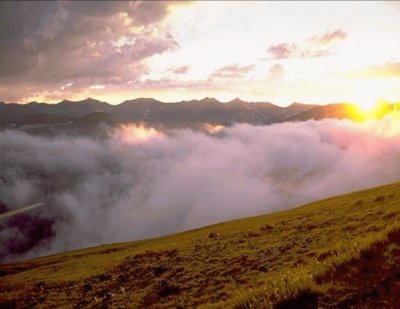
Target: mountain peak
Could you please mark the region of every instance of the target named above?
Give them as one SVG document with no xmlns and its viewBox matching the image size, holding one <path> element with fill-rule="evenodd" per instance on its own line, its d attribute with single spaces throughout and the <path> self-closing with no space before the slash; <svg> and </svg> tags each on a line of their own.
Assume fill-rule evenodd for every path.
<svg viewBox="0 0 400 309">
<path fill-rule="evenodd" d="M 288 107 L 295 107 L 307 105 L 302 103 L 296 102 L 294 102 L 287 106 Z"/>
<path fill-rule="evenodd" d="M 200 102 L 207 103 L 218 103 L 220 102 L 216 99 L 212 97 L 206 97 L 202 99 L 201 98 Z"/>
<path fill-rule="evenodd" d="M 149 97 L 150 98 L 137 98 L 132 100 L 128 100 L 124 102 L 132 102 L 137 103 L 135 102 L 146 103 L 159 102 L 159 101 L 153 98 Z"/>
<path fill-rule="evenodd" d="M 237 98 L 234 99 L 227 103 L 246 103 L 246 102 L 237 97 Z"/>
<path fill-rule="evenodd" d="M 99 102 L 101 102 L 99 100 L 89 97 L 88 96 L 85 100 L 81 100 L 84 101 Z"/>
<path fill-rule="evenodd" d="M 89 97 L 85 98 L 87 99 L 77 100 L 78 101 L 69 100 L 65 99 L 58 103 L 73 103 L 90 102 L 100 102 L 99 100 Z"/>
</svg>

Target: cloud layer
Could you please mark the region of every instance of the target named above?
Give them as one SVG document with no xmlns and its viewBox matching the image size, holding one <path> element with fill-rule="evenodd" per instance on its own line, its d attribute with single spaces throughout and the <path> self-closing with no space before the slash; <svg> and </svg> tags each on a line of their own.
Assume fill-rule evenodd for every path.
<svg viewBox="0 0 400 309">
<path fill-rule="evenodd" d="M 165 133 L 133 127 L 120 128 L 110 139 L 98 140 L 81 137 L 60 137 L 52 139 L 33 136 L 14 131 L 0 132 L 0 168 L 1 172 L 0 189 L 1 203 L 9 208 L 21 207 L 37 202 L 45 202 L 44 206 L 23 215 L 0 222 L 1 257 L 12 260 L 106 243 L 131 240 L 162 235 L 226 220 L 276 211 L 324 197 L 399 180 L 400 171 L 400 130 L 398 115 L 381 120 L 358 124 L 346 121 L 329 120 L 259 126 L 239 125 L 221 130 L 213 135 L 184 130 Z"/>
</svg>

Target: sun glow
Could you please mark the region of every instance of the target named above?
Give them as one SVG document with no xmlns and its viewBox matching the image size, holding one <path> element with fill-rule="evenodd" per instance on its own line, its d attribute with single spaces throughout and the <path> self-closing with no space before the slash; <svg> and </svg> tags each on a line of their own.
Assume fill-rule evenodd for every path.
<svg viewBox="0 0 400 309">
<path fill-rule="evenodd" d="M 379 106 L 379 101 L 382 100 L 377 98 L 371 97 L 363 97 L 365 98 L 360 98 L 360 100 L 355 103 L 359 108 L 362 112 L 366 113 L 370 113 L 377 109 Z"/>
<path fill-rule="evenodd" d="M 147 128 L 143 126 L 131 125 L 125 125 L 120 128 L 120 129 L 117 134 L 120 137 L 126 142 L 135 144 L 142 143 L 146 142 L 150 140 L 163 138 L 164 134 L 161 132 L 151 127 Z"/>
<path fill-rule="evenodd" d="M 377 119 L 382 118 L 386 115 L 391 113 L 394 111 L 395 107 L 387 101 L 381 98 L 373 99 L 367 98 L 354 104 L 355 108 L 353 112 L 353 116 L 358 120 L 362 121 L 372 119 Z"/>
<path fill-rule="evenodd" d="M 204 126 L 204 128 L 208 133 L 213 134 L 219 133 L 221 131 L 225 128 L 223 125 L 215 125 L 207 123 L 205 123 Z"/>
</svg>

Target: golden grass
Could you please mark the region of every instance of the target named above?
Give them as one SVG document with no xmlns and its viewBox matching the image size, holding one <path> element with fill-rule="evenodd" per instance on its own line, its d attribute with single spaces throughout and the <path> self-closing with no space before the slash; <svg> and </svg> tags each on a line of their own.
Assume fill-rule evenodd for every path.
<svg viewBox="0 0 400 309">
<path fill-rule="evenodd" d="M 89 307 L 95 307 L 100 303 L 112 306 L 136 308 L 142 307 L 159 308 L 193 307 L 208 308 L 269 308 L 281 300 L 305 290 L 323 290 L 329 288 L 315 284 L 314 279 L 339 264 L 359 255 L 362 249 L 368 248 L 374 242 L 384 239 L 389 231 L 400 228 L 399 221 L 400 183 L 339 196 L 278 213 L 231 221 L 164 237 L 127 243 L 113 244 L 45 257 L 19 263 L 0 266 L 0 300 L 15 301 L 19 304 L 28 304 L 30 300 L 43 307 L 79 304 Z M 39 283 L 44 284 L 46 292 L 37 291 Z M 164 291 L 161 286 L 166 282 L 173 287 Z M 105 280 L 97 279 L 104 274 L 111 275 Z M 91 284 L 90 292 L 85 290 L 84 284 Z"/>
</svg>

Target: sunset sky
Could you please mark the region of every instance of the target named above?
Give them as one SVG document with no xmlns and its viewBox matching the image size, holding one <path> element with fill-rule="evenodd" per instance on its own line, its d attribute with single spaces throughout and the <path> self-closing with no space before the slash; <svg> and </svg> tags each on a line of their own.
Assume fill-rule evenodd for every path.
<svg viewBox="0 0 400 309">
<path fill-rule="evenodd" d="M 237 97 L 251 101 L 267 101 L 284 106 L 294 102 L 315 103 L 350 102 L 365 104 L 381 98 L 391 101 L 400 100 L 400 2 L 343 2 L 279 2 L 186 2 L 181 1 L 87 2 L 0 2 L 0 101 L 13 102 L 77 100 L 91 97 L 115 104 L 137 97 L 152 97 L 167 102 L 214 97 L 222 101 L 228 101 Z"/>
</svg>

